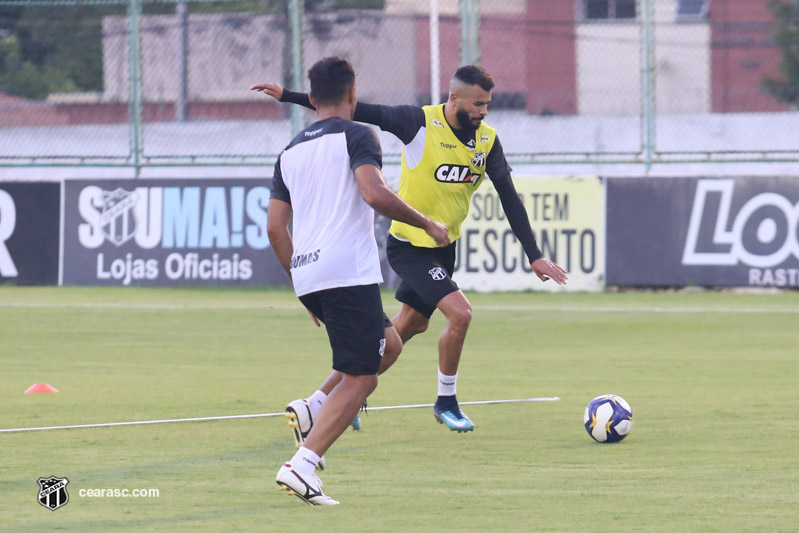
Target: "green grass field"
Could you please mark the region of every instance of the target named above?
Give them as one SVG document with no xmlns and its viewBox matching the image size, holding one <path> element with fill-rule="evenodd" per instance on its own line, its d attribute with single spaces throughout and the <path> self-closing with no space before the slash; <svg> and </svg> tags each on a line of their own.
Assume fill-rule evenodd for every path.
<svg viewBox="0 0 799 533">
<path fill-rule="evenodd" d="M 273 479 L 278 468 L 294 451 L 285 418 L 276 417 L 26 432 L 0 432 L 0 531 L 204 531 L 447 532 L 564 531 L 762 532 L 797 531 L 799 519 L 799 294 L 704 293 L 542 294 L 471 294 L 474 317 L 461 365 L 457 396 L 463 401 L 558 396 L 561 401 L 472 406 L 465 410 L 478 426 L 473 433 L 455 434 L 436 423 L 429 408 L 376 411 L 366 414 L 362 432 L 347 431 L 327 454 L 328 469 L 322 475 L 327 493 L 342 502 L 336 508 L 312 508 L 278 490 Z M 310 394 L 328 373 L 331 359 L 324 329 L 316 329 L 291 292 L 278 290 L 181 290 L 0 287 L 0 429 L 280 412 L 288 401 Z M 428 332 L 412 340 L 369 400 L 371 406 L 431 403 L 436 393 L 436 341 L 444 322 L 436 315 Z M 617 445 L 593 443 L 581 424 L 585 403 L 601 393 L 618 393 L 633 405 L 635 424 L 631 436 Z M 69 503 L 53 512 L 37 504 L 38 477 L 68 477 Z M 158 489 L 158 498 L 80 498 L 81 488 Z M 22 394 L 33 383 L 50 383 L 59 394 Z M 399 308 L 389 293 L 383 295 L 389 316 Z"/>
</svg>

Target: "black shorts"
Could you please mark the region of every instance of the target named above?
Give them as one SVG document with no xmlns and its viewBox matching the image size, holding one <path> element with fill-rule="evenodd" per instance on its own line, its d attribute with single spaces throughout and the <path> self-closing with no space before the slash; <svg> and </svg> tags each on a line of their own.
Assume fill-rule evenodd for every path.
<svg viewBox="0 0 799 533">
<path fill-rule="evenodd" d="M 392 325 L 383 311 L 381 295 L 377 284 L 327 289 L 298 297 L 304 306 L 309 310 L 325 325 L 333 353 L 333 369 L 350 375 L 366 375 L 377 374 L 385 347 L 385 327 Z"/>
<path fill-rule="evenodd" d="M 430 248 L 418 247 L 389 235 L 387 241 L 387 256 L 390 266 L 402 280 L 395 294 L 397 300 L 408 305 L 429 319 L 442 298 L 460 289 L 452 279 L 456 253 L 456 242 L 442 248 Z"/>
</svg>

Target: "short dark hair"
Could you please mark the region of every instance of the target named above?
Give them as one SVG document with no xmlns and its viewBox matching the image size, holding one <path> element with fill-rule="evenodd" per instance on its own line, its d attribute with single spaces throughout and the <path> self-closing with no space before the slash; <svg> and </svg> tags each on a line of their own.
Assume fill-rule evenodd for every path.
<svg viewBox="0 0 799 533">
<path fill-rule="evenodd" d="M 454 78 L 468 85 L 478 85 L 486 91 L 491 91 L 494 87 L 494 82 L 491 76 L 483 67 L 475 65 L 466 65 L 457 69 L 454 75 Z"/>
<path fill-rule="evenodd" d="M 320 60 L 311 67 L 308 72 L 308 77 L 310 81 L 311 91 L 315 101 L 320 104 L 336 104 L 342 101 L 349 90 L 354 86 L 355 74 L 353 67 L 347 60 L 336 56 L 330 56 Z"/>
</svg>

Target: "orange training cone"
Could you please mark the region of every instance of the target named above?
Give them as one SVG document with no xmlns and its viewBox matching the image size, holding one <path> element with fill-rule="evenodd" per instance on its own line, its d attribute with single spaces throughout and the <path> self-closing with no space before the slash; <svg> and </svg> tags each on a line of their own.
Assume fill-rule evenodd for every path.
<svg viewBox="0 0 799 533">
<path fill-rule="evenodd" d="M 60 391 L 48 384 L 35 384 L 24 391 L 25 394 L 32 393 L 56 393 Z"/>
</svg>

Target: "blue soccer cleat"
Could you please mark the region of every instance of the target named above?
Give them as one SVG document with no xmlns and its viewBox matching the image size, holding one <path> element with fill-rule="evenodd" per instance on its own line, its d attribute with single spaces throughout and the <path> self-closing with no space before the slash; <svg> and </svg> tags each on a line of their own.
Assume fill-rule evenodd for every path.
<svg viewBox="0 0 799 533">
<path fill-rule="evenodd" d="M 434 407 L 434 416 L 439 423 L 444 424 L 452 431 L 463 432 L 474 431 L 474 424 L 460 409 L 456 401 L 453 401 L 441 406 L 437 401 Z"/>
<path fill-rule="evenodd" d="M 352 427 L 354 431 L 360 431 L 362 426 L 361 427 L 361 422 L 360 411 L 354 418 L 351 423 L 351 427 Z M 365 411 L 367 407 L 367 402 L 365 399 L 361 409 L 361 413 Z"/>
</svg>

